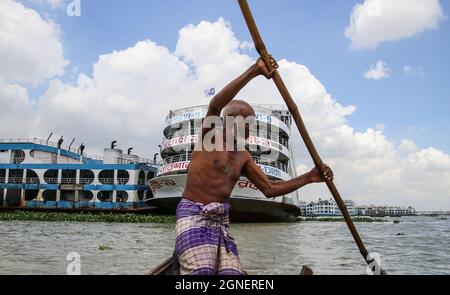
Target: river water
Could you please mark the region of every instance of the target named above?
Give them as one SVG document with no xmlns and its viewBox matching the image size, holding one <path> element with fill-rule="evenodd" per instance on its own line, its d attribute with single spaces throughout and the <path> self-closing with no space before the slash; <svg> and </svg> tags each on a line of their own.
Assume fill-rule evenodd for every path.
<svg viewBox="0 0 450 295">
<path fill-rule="evenodd" d="M 174 238 L 174 224 L 121 224 L 99 223 L 33 222 L 8 222 L 0 221 L 0 274 L 20 274 L 53 275 L 66 274 L 66 268 L 69 263 L 66 259 L 70 252 L 80 253 L 82 274 L 144 274 L 160 263 L 172 253 Z M 303 265 L 309 265 L 316 274 L 351 274 L 360 275 L 366 273 L 366 266 L 345 224 L 341 222 L 297 222 L 299 223 L 253 224 L 234 224 L 231 229 L 238 245 L 243 266 L 251 274 L 283 274 L 298 275 Z M 357 223 L 357 227 L 369 250 L 380 254 L 383 268 L 390 274 L 450 274 L 450 220 L 441 220 L 431 217 L 402 217 L 400 223 Z M 108 246 L 108 250 L 99 250 L 100 245 Z"/>
</svg>

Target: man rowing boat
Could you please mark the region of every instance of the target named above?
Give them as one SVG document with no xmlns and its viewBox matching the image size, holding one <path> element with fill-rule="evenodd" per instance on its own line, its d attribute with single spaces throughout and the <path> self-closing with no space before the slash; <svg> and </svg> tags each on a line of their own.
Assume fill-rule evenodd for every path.
<svg viewBox="0 0 450 295">
<path fill-rule="evenodd" d="M 244 273 L 239 258 L 236 245 L 229 233 L 229 222 L 228 215 L 230 208 L 228 202 L 233 189 L 241 176 L 245 176 L 268 198 L 273 198 L 290 193 L 308 184 L 322 182 L 333 179 L 333 173 L 329 167 L 325 166 L 323 176 L 317 167 L 303 175 L 288 181 L 274 181 L 269 179 L 254 162 L 250 153 L 244 149 L 239 149 L 239 145 L 250 136 L 250 124 L 244 124 L 243 130 L 235 123 L 237 118 L 243 118 L 246 123 L 254 121 L 255 113 L 252 107 L 246 102 L 234 99 L 241 89 L 257 76 L 264 75 L 267 79 L 271 79 L 275 70 L 269 71 L 262 59 L 260 59 L 240 76 L 229 84 L 220 92 L 210 102 L 199 139 L 192 156 L 188 171 L 187 183 L 180 203 L 177 209 L 176 237 L 175 254 L 180 265 L 180 273 L 186 275 L 239 275 Z M 223 128 L 217 132 L 217 120 L 223 111 Z M 271 64 L 273 69 L 279 67 L 272 57 Z"/>
</svg>

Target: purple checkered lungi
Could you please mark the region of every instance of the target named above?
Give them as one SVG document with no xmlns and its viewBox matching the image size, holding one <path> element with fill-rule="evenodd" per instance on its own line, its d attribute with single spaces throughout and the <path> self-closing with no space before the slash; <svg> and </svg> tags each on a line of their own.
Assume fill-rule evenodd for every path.
<svg viewBox="0 0 450 295">
<path fill-rule="evenodd" d="M 236 245 L 233 238 L 229 234 L 229 218 L 228 216 L 230 207 L 228 204 L 214 203 L 206 205 L 195 203 L 188 200 L 182 200 L 177 208 L 176 239 L 175 253 L 180 264 L 180 274 L 185 275 L 243 275 Z"/>
</svg>

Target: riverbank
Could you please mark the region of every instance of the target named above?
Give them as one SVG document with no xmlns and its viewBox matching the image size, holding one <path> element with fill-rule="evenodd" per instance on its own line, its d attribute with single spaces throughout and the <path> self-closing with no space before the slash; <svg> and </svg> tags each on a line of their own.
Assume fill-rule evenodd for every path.
<svg viewBox="0 0 450 295">
<path fill-rule="evenodd" d="M 0 211 L 0 221 L 32 221 L 55 222 L 96 222 L 119 223 L 175 223 L 175 216 L 153 215 L 149 215 L 129 213 L 117 214 L 119 213 L 103 213 L 79 212 L 75 213 L 53 212 L 25 211 L 18 210 L 13 211 Z M 303 217 L 298 221 L 305 222 L 344 222 L 345 220 L 339 217 Z M 389 220 L 381 218 L 361 217 L 353 217 L 352 220 L 359 223 L 389 222 Z"/>
<path fill-rule="evenodd" d="M 95 222 L 118 223 L 175 223 L 175 216 L 151 215 L 147 215 L 128 213 L 121 214 L 113 213 L 90 213 L 86 212 L 78 213 L 43 212 L 31 211 L 22 211 L 19 210 L 15 211 L 10 211 L 0 212 L 0 221 L 34 221 L 57 222 Z"/>
</svg>

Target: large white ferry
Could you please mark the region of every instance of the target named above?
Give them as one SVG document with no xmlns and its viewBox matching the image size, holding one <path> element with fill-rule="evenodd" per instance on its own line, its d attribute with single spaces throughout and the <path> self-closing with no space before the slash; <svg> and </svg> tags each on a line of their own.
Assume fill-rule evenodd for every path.
<svg viewBox="0 0 450 295">
<path fill-rule="evenodd" d="M 150 180 L 149 185 L 153 193 L 150 198 L 145 200 L 148 205 L 156 207 L 173 215 L 180 200 L 186 184 L 187 172 L 193 148 L 198 139 L 200 129 L 195 127 L 200 125 L 207 112 L 207 106 L 196 106 L 173 111 L 167 116 L 164 131 L 164 138 L 161 147 L 162 164 L 159 168 L 157 177 Z M 258 128 L 252 132 L 247 144 L 253 147 L 251 152 L 255 162 L 270 179 L 277 180 L 288 180 L 295 177 L 295 166 L 293 162 L 290 140 L 292 118 L 289 112 L 285 107 L 278 105 L 253 105 L 256 114 L 257 125 L 265 124 L 267 130 L 263 131 Z M 231 208 L 230 217 L 233 221 L 244 222 L 279 221 L 295 221 L 301 214 L 297 192 L 274 199 L 268 199 L 247 179 L 242 177 L 235 186 L 230 202 Z M 265 157 L 268 153 L 277 157 Z"/>
</svg>

